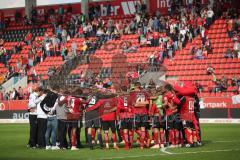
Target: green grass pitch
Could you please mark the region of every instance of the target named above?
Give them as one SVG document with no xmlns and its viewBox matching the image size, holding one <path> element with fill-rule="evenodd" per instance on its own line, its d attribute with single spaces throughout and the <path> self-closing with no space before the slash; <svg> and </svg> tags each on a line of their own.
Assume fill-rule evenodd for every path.
<svg viewBox="0 0 240 160">
<path fill-rule="evenodd" d="M 162 159 L 167 160 L 171 159 L 184 160 L 197 160 L 195 159 L 204 160 L 235 160 L 239 159 L 240 155 L 240 124 L 206 124 L 202 125 L 203 143 L 203 147 L 191 148 L 179 148 L 173 149 L 167 148 L 164 152 L 157 149 L 148 149 L 140 150 L 139 148 L 135 148 L 128 151 L 126 151 L 122 148 L 118 151 L 112 149 L 110 150 L 104 150 L 96 149 L 91 152 L 88 148 L 84 148 L 76 151 L 66 150 L 59 150 L 55 151 L 49 150 L 27 149 L 26 145 L 28 138 L 29 126 L 26 124 L 0 124 L 0 160 L 40 160 L 86 160 L 107 159 L 111 159 L 115 160 L 119 159 L 150 160 L 155 160 Z"/>
</svg>

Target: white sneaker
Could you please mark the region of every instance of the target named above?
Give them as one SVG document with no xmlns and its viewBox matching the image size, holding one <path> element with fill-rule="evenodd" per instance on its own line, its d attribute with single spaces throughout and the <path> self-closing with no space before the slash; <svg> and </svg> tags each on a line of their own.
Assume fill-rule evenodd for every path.
<svg viewBox="0 0 240 160">
<path fill-rule="evenodd" d="M 163 148 L 164 148 L 164 144 L 161 144 L 160 147 Z"/>
<path fill-rule="evenodd" d="M 51 146 L 46 146 L 46 150 L 47 150 L 51 149 Z"/>
<path fill-rule="evenodd" d="M 123 140 L 119 143 L 121 144 L 125 144 L 125 141 Z"/>
<path fill-rule="evenodd" d="M 169 148 L 176 148 L 176 146 L 174 145 L 170 145 Z"/>
<path fill-rule="evenodd" d="M 201 142 L 197 142 L 198 147 L 199 146 L 202 146 L 202 143 Z"/>
<path fill-rule="evenodd" d="M 150 148 L 152 149 L 159 149 L 160 148 L 159 144 L 155 144 L 155 145 Z"/>
<path fill-rule="evenodd" d="M 72 145 L 71 150 L 77 150 L 79 149 L 75 147 L 77 146 L 73 146 Z"/>
<path fill-rule="evenodd" d="M 151 140 L 151 144 L 154 144 L 154 140 Z"/>
<path fill-rule="evenodd" d="M 190 148 L 192 146 L 190 144 L 186 144 L 185 146 L 186 148 Z"/>
<path fill-rule="evenodd" d="M 58 150 L 61 149 L 57 146 L 52 146 L 51 149 L 54 150 Z"/>
</svg>

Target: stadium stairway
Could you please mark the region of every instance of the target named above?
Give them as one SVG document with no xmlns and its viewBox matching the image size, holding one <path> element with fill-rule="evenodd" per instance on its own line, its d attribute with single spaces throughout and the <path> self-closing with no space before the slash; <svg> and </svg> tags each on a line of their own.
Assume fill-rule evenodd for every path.
<svg viewBox="0 0 240 160">
<path fill-rule="evenodd" d="M 50 86 L 56 85 L 60 85 L 58 86 L 69 84 L 67 85 L 73 84 L 71 80 L 65 77 L 69 77 L 68 75 L 70 74 L 71 70 L 75 69 L 77 66 L 83 62 L 83 56 L 79 55 L 75 57 L 71 59 L 70 59 L 64 63 L 60 69 L 59 69 L 58 73 L 51 76 L 49 78 L 48 82 Z"/>
<path fill-rule="evenodd" d="M 192 59 L 192 55 L 190 55 L 189 50 L 193 45 L 197 46 L 201 46 L 201 37 L 199 36 L 194 39 L 191 44 L 190 41 L 185 48 L 181 51 L 177 51 L 173 61 L 166 60 L 164 63 L 167 69 L 166 76 L 166 80 L 170 80 L 174 78 L 180 81 L 192 81 L 197 82 L 203 86 L 204 90 L 204 96 L 209 96 L 208 89 L 213 86 L 213 79 L 212 75 L 207 75 L 206 70 L 208 66 L 212 66 L 215 70 L 216 77 L 219 79 L 224 75 L 225 77 L 230 79 L 234 76 L 239 77 L 240 75 L 240 59 L 235 58 L 231 59 L 232 58 L 225 59 L 224 56 L 228 48 L 233 49 L 233 43 L 227 34 L 227 27 L 226 23 L 224 19 L 217 19 L 210 27 L 208 33 L 208 37 L 212 43 L 213 53 L 208 55 L 206 59 L 200 60 Z M 229 90 L 225 93 L 220 93 L 221 96 L 231 95 L 233 91 Z"/>
<path fill-rule="evenodd" d="M 164 84 L 165 79 L 166 69 L 165 67 L 161 65 L 158 69 L 155 69 L 155 67 L 152 71 L 152 69 L 148 69 L 148 71 L 140 76 L 139 78 L 139 82 L 142 84 L 144 84 L 149 85 L 147 84 L 151 81 L 149 80 L 153 80 L 153 81 L 156 85 L 161 86 L 163 84 Z"/>
</svg>

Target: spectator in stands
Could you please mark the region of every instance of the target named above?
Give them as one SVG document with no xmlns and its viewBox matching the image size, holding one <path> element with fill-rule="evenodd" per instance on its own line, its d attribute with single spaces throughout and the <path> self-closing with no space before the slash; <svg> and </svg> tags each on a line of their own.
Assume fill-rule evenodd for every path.
<svg viewBox="0 0 240 160">
<path fill-rule="evenodd" d="M 21 43 L 19 41 L 15 47 L 16 54 L 17 53 L 19 53 L 22 49 Z"/>
<path fill-rule="evenodd" d="M 62 43 L 66 43 L 67 42 L 67 38 L 68 34 L 65 28 L 64 27 L 61 34 L 62 42 Z"/>
<path fill-rule="evenodd" d="M 203 51 L 201 47 L 199 47 L 196 52 L 194 58 L 199 59 L 200 59 L 200 60 L 205 58 L 203 55 Z"/>
<path fill-rule="evenodd" d="M 197 50 L 195 45 L 191 45 L 193 46 L 190 46 L 189 53 L 189 55 L 194 55 L 195 54 Z"/>
<path fill-rule="evenodd" d="M 51 40 L 47 40 L 45 46 L 46 56 L 49 56 L 47 57 L 51 56 L 51 50 L 52 46 L 51 48 L 52 44 Z"/>
<path fill-rule="evenodd" d="M 201 27 L 201 35 L 202 41 L 202 45 L 205 45 L 207 37 L 208 32 L 207 31 L 205 27 Z"/>
<path fill-rule="evenodd" d="M 237 80 L 237 84 L 240 89 L 240 75 L 239 78 Z"/>
<path fill-rule="evenodd" d="M 240 50 L 240 45 L 239 41 L 235 41 L 234 44 L 233 51 L 234 57 L 239 58 L 240 58 L 239 56 L 240 52 L 239 54 Z"/>
<path fill-rule="evenodd" d="M 19 93 L 18 98 L 18 100 L 23 100 L 24 98 L 24 92 L 22 88 L 21 89 L 21 85 L 18 89 L 18 95 Z"/>
<path fill-rule="evenodd" d="M 168 57 L 170 60 L 171 61 L 172 61 L 173 55 L 173 48 L 174 48 L 172 40 L 170 39 L 167 43 L 167 47 Z"/>
<path fill-rule="evenodd" d="M 71 45 L 72 54 L 75 58 L 77 55 L 77 43 L 75 41 L 74 39 Z"/>
<path fill-rule="evenodd" d="M 63 62 L 66 58 L 68 51 L 66 46 L 64 45 L 62 45 L 61 54 Z"/>
<path fill-rule="evenodd" d="M 5 92 L 4 95 L 3 99 L 4 97 L 4 100 L 10 100 L 10 93 L 12 92 Z"/>
<path fill-rule="evenodd" d="M 195 85 L 199 93 L 203 92 L 203 87 L 200 83 L 196 82 L 195 81 Z"/>
<path fill-rule="evenodd" d="M 152 42 L 153 40 L 152 46 L 156 47 L 159 46 L 159 40 L 160 36 L 159 31 L 154 31 L 153 33 L 153 37 Z"/>
<path fill-rule="evenodd" d="M 68 11 L 66 12 L 71 14 L 72 12 L 72 8 L 71 4 L 68 4 L 67 10 Z"/>
<path fill-rule="evenodd" d="M 228 58 L 233 58 L 234 57 L 232 52 L 230 48 L 228 48 L 226 54 L 223 56 L 227 59 Z"/>
<path fill-rule="evenodd" d="M 56 55 L 56 52 L 60 44 L 60 41 L 56 35 L 54 34 L 51 39 L 52 44 L 53 48 L 53 55 Z"/>
<path fill-rule="evenodd" d="M 156 85 L 152 78 L 151 78 L 148 84 L 148 87 L 153 88 L 157 87 L 156 86 Z"/>
<path fill-rule="evenodd" d="M 212 9 L 213 8 L 209 8 L 207 12 L 206 24 L 208 28 L 210 26 L 213 20 L 214 13 Z"/>
<path fill-rule="evenodd" d="M 19 94 L 16 89 L 17 88 L 13 88 L 13 90 L 11 94 L 11 99 L 13 100 L 17 100 L 19 96 Z"/>
<path fill-rule="evenodd" d="M 56 33 L 57 37 L 59 40 L 62 41 L 62 30 L 63 30 L 61 25 L 60 25 L 57 28 L 55 28 L 55 33 Z M 46 37 L 47 39 L 48 37 Z M 47 35 L 46 36 L 47 36 Z"/>
<path fill-rule="evenodd" d="M 15 16 L 15 20 L 17 23 L 21 20 L 22 16 L 20 12 L 21 11 L 16 11 Z"/>
<path fill-rule="evenodd" d="M 206 41 L 204 45 L 207 51 L 207 54 L 212 54 L 212 47 L 210 39 L 207 37 L 206 36 Z"/>
<path fill-rule="evenodd" d="M 209 65 L 206 70 L 207 74 L 210 75 L 214 74 L 215 73 L 215 69 L 210 65 Z"/>
<path fill-rule="evenodd" d="M 30 75 L 32 79 L 33 84 L 34 83 L 37 82 L 37 76 L 36 71 L 34 65 L 33 68 L 32 67 Z"/>
<path fill-rule="evenodd" d="M 62 5 L 60 5 L 58 9 L 58 15 L 61 16 L 64 14 L 64 9 Z"/>
<path fill-rule="evenodd" d="M 51 66 L 48 70 L 47 74 L 49 77 L 53 75 L 54 75 L 55 72 L 53 68 Z"/>
<path fill-rule="evenodd" d="M 231 19 L 229 19 L 225 22 L 227 22 L 227 29 L 228 35 L 231 39 L 233 35 L 233 20 Z"/>
<path fill-rule="evenodd" d="M 32 33 L 30 32 L 29 31 L 25 37 L 25 43 L 29 45 L 31 45 L 32 40 L 33 36 L 32 38 Z"/>
</svg>

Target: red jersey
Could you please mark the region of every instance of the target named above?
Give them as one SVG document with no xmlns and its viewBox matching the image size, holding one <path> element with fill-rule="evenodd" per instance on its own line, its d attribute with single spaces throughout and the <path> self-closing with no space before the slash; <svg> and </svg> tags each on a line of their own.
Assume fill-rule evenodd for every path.
<svg viewBox="0 0 240 160">
<path fill-rule="evenodd" d="M 81 98 L 73 97 L 69 97 L 68 100 L 68 105 L 70 113 L 77 114 L 81 113 L 81 103 L 82 99 Z"/>
<path fill-rule="evenodd" d="M 180 95 L 185 96 L 186 100 L 182 105 L 181 107 L 180 114 L 181 119 L 186 120 L 193 120 L 194 114 L 194 105 L 195 99 L 192 97 L 197 94 L 197 90 L 195 86 L 193 85 L 195 84 L 189 83 L 184 83 L 183 86 L 177 86 L 179 85 L 174 86 L 174 88 L 178 93 Z"/>
<path fill-rule="evenodd" d="M 100 113 L 102 121 L 111 121 L 116 120 L 116 112 L 118 99 L 117 97 L 113 97 L 115 98 L 102 99 L 102 102 L 100 106 Z"/>
<path fill-rule="evenodd" d="M 173 102 L 175 106 L 176 105 L 179 105 L 181 102 L 180 101 L 176 96 L 176 95 L 171 92 L 168 92 L 164 94 L 163 101 L 168 101 L 169 103 Z M 167 107 L 165 110 L 165 115 L 168 116 L 173 114 L 177 112 L 177 108 L 173 108 Z"/>
<path fill-rule="evenodd" d="M 130 96 L 128 95 L 123 95 L 119 97 L 118 98 L 117 114 L 118 115 L 120 119 L 131 118 L 133 118 L 134 113 L 134 109 L 131 105 Z"/>
<path fill-rule="evenodd" d="M 89 112 L 99 108 L 100 104 L 101 106 L 102 101 L 98 100 L 100 99 L 98 95 L 96 95 L 98 94 L 94 95 L 90 98 L 88 103 L 86 104 L 85 109 L 86 107 L 86 112 Z"/>
<path fill-rule="evenodd" d="M 131 105 L 133 106 L 136 104 L 134 103 L 148 101 L 149 97 L 147 93 L 143 91 L 134 91 L 130 93 Z M 134 114 L 147 114 L 148 112 L 146 106 L 141 106 L 143 107 L 134 107 Z"/>
<path fill-rule="evenodd" d="M 149 110 L 149 115 L 158 116 L 160 116 L 160 112 L 159 107 L 158 109 L 156 104 L 152 104 L 150 111 Z"/>
<path fill-rule="evenodd" d="M 191 97 L 187 96 L 185 96 L 186 100 L 185 103 L 183 103 L 181 107 L 180 114 L 181 119 L 185 120 L 192 121 L 194 117 L 194 105 L 195 99 Z"/>
</svg>

